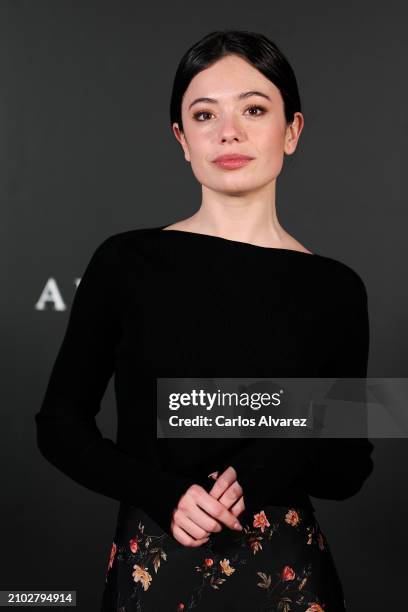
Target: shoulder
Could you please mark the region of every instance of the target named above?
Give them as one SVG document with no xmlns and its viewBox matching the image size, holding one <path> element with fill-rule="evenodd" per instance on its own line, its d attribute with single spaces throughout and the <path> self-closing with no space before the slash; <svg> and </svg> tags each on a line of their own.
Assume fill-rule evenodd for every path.
<svg viewBox="0 0 408 612">
<path fill-rule="evenodd" d="M 349 302 L 367 302 L 367 290 L 365 282 L 359 272 L 351 265 L 341 260 L 326 256 L 318 255 L 320 265 L 318 267 L 318 279 L 323 289 L 339 303 Z"/>
<path fill-rule="evenodd" d="M 119 257 L 127 251 L 140 247 L 151 244 L 156 232 L 158 228 L 152 227 L 147 228 L 139 228 L 127 230 L 109 235 L 97 244 L 94 250 L 96 254 L 100 254 L 107 257 Z"/>
<path fill-rule="evenodd" d="M 99 279 L 103 279 L 109 276 L 117 278 L 122 275 L 127 268 L 129 263 L 133 261 L 138 253 L 144 254 L 148 250 L 143 244 L 148 245 L 151 241 L 148 237 L 154 228 L 142 228 L 140 229 L 133 229 L 111 234 L 91 245 L 87 263 L 84 267 L 84 271 L 82 276 L 86 283 L 81 282 L 82 285 L 88 283 L 90 278 Z"/>
</svg>

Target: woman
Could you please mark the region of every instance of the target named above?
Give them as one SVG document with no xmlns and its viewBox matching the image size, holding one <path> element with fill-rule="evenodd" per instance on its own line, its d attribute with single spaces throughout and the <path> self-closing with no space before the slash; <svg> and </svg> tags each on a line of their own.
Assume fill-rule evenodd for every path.
<svg viewBox="0 0 408 612">
<path fill-rule="evenodd" d="M 304 122 L 295 75 L 281 51 L 263 35 L 244 31 L 224 31 L 208 34 L 185 53 L 176 72 L 171 102 L 171 124 L 175 135 L 202 188 L 202 204 L 193 216 L 167 226 L 131 230 L 110 236 L 96 249 L 77 288 L 66 333 L 52 372 L 41 410 L 36 416 L 39 449 L 47 459 L 78 483 L 121 502 L 108 565 L 102 605 L 103 612 L 199 610 L 223 611 L 260 610 L 344 611 L 345 607 L 343 590 L 325 537 L 315 517 L 309 495 L 341 501 L 357 493 L 372 470 L 372 445 L 367 439 L 217 439 L 157 438 L 155 405 L 158 378 L 223 377 L 366 377 L 369 339 L 366 287 L 358 274 L 342 262 L 310 252 L 278 223 L 275 204 L 276 181 L 285 157 L 295 151 Z M 102 436 L 94 420 L 107 385 L 114 372 L 118 415 L 117 443 Z"/>
</svg>

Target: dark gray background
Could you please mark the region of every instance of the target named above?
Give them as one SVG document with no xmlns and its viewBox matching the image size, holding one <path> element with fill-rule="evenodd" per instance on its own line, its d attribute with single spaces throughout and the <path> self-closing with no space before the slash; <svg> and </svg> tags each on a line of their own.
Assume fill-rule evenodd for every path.
<svg viewBox="0 0 408 612">
<path fill-rule="evenodd" d="M 2 284 L 2 374 L 2 451 L 1 589 L 76 589 L 80 611 L 98 612 L 117 513 L 118 503 L 84 488 L 60 474 L 40 456 L 36 448 L 34 422 L 65 327 L 76 284 L 96 246 L 110 234 L 134 228 L 168 224 L 193 213 L 200 204 L 201 191 L 170 129 L 168 109 L 172 82 L 178 61 L 187 48 L 209 31 L 227 27 L 264 32 L 281 47 L 296 71 L 306 123 L 295 157 L 287 158 L 278 182 L 277 204 L 280 223 L 311 250 L 342 260 L 362 275 L 368 289 L 371 329 L 370 376 L 407 377 L 407 287 L 405 281 L 408 245 L 406 240 L 407 188 L 402 176 L 406 168 L 407 124 L 407 69 L 406 4 L 400 3 L 255 2 L 171 3 L 32 1 L 2 1 L 0 5 L 1 120 Z M 406 486 L 407 440 L 374 440 L 375 471 L 357 496 L 343 502 L 316 500 L 317 516 L 332 548 L 351 611 L 405 610 L 407 537 Z M 64 312 L 34 308 L 49 277 L 55 278 L 68 310 Z M 115 436 L 114 402 L 110 383 L 99 422 L 105 435 Z"/>
</svg>

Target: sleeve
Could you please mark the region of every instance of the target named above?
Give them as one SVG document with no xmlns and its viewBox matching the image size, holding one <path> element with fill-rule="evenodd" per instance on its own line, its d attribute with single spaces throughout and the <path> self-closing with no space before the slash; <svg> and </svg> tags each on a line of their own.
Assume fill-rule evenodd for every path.
<svg viewBox="0 0 408 612">
<path fill-rule="evenodd" d="M 231 464 L 236 470 L 238 479 L 243 489 L 246 505 L 253 507 L 263 503 L 266 489 L 278 488 L 285 491 L 290 486 L 300 487 L 313 497 L 325 499 L 344 500 L 356 494 L 361 488 L 373 469 L 372 452 L 374 448 L 373 444 L 365 438 L 275 438 L 271 439 L 263 438 L 249 442 L 247 446 L 233 455 L 220 469 L 220 473 Z M 341 299 L 332 314 L 334 327 L 332 350 L 326 364 L 326 377 L 367 378 L 369 347 L 369 320 L 366 288 L 360 277 L 353 272 L 352 282 L 344 288 Z"/>
<path fill-rule="evenodd" d="M 111 439 L 103 437 L 96 423 L 95 417 L 101 408 L 101 401 L 114 370 L 115 358 L 115 346 L 120 337 L 120 323 L 119 312 L 121 300 L 121 290 L 119 256 L 115 236 L 110 236 L 96 249 L 89 262 L 75 293 L 64 337 L 52 369 L 40 411 L 35 416 L 38 448 L 45 459 L 70 478 L 89 489 L 114 499 L 136 506 L 149 508 L 149 513 L 164 531 L 169 531 L 173 511 L 181 495 L 195 482 L 188 477 L 144 464 L 139 457 L 130 455 L 122 451 Z"/>
</svg>

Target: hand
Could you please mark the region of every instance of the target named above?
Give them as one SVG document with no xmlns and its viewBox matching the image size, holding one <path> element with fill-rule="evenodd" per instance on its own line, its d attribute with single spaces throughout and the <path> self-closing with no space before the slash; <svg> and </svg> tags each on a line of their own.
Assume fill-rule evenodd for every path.
<svg viewBox="0 0 408 612">
<path fill-rule="evenodd" d="M 242 490 L 236 479 L 235 469 L 229 466 L 217 480 L 212 489 L 212 496 L 204 488 L 197 484 L 191 485 L 184 495 L 180 497 L 178 504 L 173 513 L 171 524 L 171 532 L 174 538 L 185 546 L 196 547 L 205 543 L 209 538 L 209 533 L 222 531 L 221 523 L 235 530 L 241 530 L 242 527 L 234 514 L 242 512 L 243 499 L 231 513 L 214 495 L 219 495 L 225 499 L 227 503 L 234 504 L 242 495 Z"/>
</svg>

